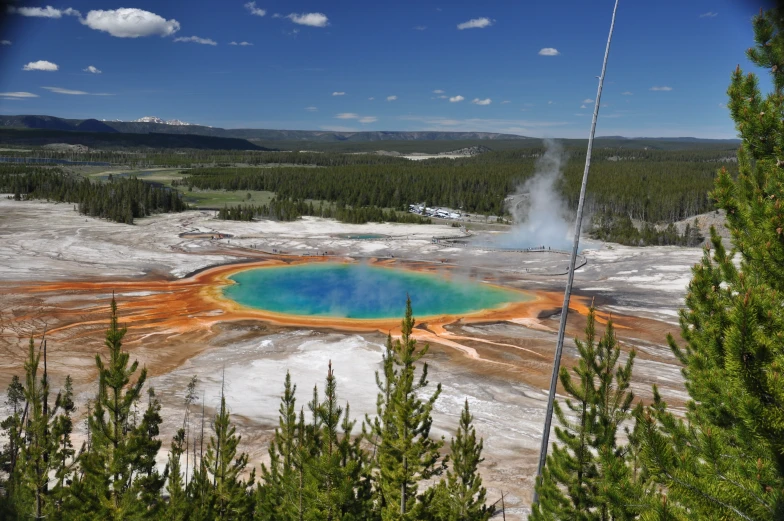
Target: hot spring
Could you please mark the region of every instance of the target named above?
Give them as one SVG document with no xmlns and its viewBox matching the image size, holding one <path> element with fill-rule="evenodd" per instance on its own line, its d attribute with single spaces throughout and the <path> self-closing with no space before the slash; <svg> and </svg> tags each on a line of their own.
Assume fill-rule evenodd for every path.
<svg viewBox="0 0 784 521">
<path fill-rule="evenodd" d="M 530 296 L 525 293 L 471 280 L 454 278 L 393 268 L 355 264 L 313 263 L 288 266 L 264 267 L 245 270 L 228 277 L 234 283 L 224 288 L 224 296 L 244 306 L 279 314 L 350 319 L 389 319 L 402 318 L 406 296 L 410 296 L 415 317 L 468 314 L 530 300 Z"/>
</svg>

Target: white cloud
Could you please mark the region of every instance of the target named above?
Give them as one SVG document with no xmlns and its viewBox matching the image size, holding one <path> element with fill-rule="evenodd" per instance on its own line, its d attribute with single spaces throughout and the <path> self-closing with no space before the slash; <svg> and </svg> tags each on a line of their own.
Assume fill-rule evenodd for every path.
<svg viewBox="0 0 784 521">
<path fill-rule="evenodd" d="M 82 70 L 86 72 L 94 74 L 101 74 L 102 72 L 101 70 L 96 67 L 92 65 L 89 66 Z"/>
<path fill-rule="evenodd" d="M 542 48 L 538 53 L 538 55 L 543 56 L 556 56 L 560 55 L 560 53 L 557 49 L 553 48 Z"/>
<path fill-rule="evenodd" d="M 256 1 L 252 1 L 245 4 L 244 3 L 244 7 L 253 15 L 262 17 L 266 15 L 266 10 L 256 7 Z"/>
<path fill-rule="evenodd" d="M 585 109 L 588 107 L 584 104 L 580 106 L 580 109 Z"/>
<path fill-rule="evenodd" d="M 365 117 L 360 117 L 358 121 L 363 124 L 376 122 L 378 118 L 371 116 L 363 116 Z"/>
<path fill-rule="evenodd" d="M 502 104 L 507 104 L 512 103 L 508 100 L 505 100 L 500 103 Z"/>
<path fill-rule="evenodd" d="M 1 40 L 0 43 L 0 45 L 12 45 L 12 42 L 9 40 Z"/>
<path fill-rule="evenodd" d="M 445 91 L 441 89 L 437 89 L 432 92 L 435 94 L 444 94 Z"/>
<path fill-rule="evenodd" d="M 81 19 L 81 23 L 95 30 L 106 32 L 113 36 L 123 38 L 133 38 L 157 35 L 162 37 L 171 35 L 180 30 L 180 23 L 174 19 L 167 20 L 160 16 L 151 12 L 135 8 L 120 8 L 115 10 L 94 10 L 89 12 L 85 18 Z"/>
<path fill-rule="evenodd" d="M 699 15 L 699 18 L 713 18 L 717 16 L 719 14 L 718 13 L 710 11 Z"/>
<path fill-rule="evenodd" d="M 239 42 L 233 41 L 229 43 L 229 45 L 238 46 L 253 46 L 253 43 L 245 41 Z"/>
<path fill-rule="evenodd" d="M 460 30 L 475 28 L 485 28 L 490 26 L 494 23 L 489 18 L 484 17 L 478 18 L 469 20 L 469 21 L 458 24 L 457 27 Z"/>
<path fill-rule="evenodd" d="M 88 93 L 84 91 L 66 89 L 57 87 L 40 87 L 50 91 L 54 93 L 70 95 L 87 95 Z"/>
<path fill-rule="evenodd" d="M 343 96 L 347 93 L 340 91 L 336 91 L 332 93 L 332 96 Z"/>
<path fill-rule="evenodd" d="M 338 119 L 357 119 L 361 116 L 355 113 L 340 113 L 335 116 Z"/>
<path fill-rule="evenodd" d="M 453 103 L 463 101 L 465 98 L 463 96 L 459 95 L 452 97 L 449 98 L 449 101 Z"/>
<path fill-rule="evenodd" d="M 442 95 L 444 94 L 437 96 L 438 99 L 448 99 L 450 98 L 446 95 Z"/>
<path fill-rule="evenodd" d="M 23 68 L 24 71 L 57 71 L 59 68 L 57 64 L 48 61 L 42 60 L 31 62 L 27 63 Z"/>
<path fill-rule="evenodd" d="M 550 100 L 550 101 L 547 102 L 549 106 L 550 105 L 555 104 L 555 102 Z"/>
<path fill-rule="evenodd" d="M 492 104 L 492 100 L 489 98 L 482 100 L 478 98 L 475 98 L 472 102 L 473 104 L 480 105 L 484 106 Z"/>
<path fill-rule="evenodd" d="M 718 103 L 718 106 L 721 108 L 726 108 L 726 104 L 722 103 Z"/>
<path fill-rule="evenodd" d="M 69 8 L 63 10 L 54 8 L 51 6 L 46 6 L 45 8 L 37 7 L 18 7 L 8 6 L 8 12 L 10 13 L 28 17 L 37 17 L 59 19 L 64 15 L 81 17 L 81 14 L 79 11 Z"/>
<path fill-rule="evenodd" d="M 36 94 L 28 92 L 19 91 L 17 92 L 0 92 L 0 96 L 7 98 L 20 99 L 31 98 L 35 98 L 40 97 Z"/>
<path fill-rule="evenodd" d="M 321 13 L 304 13 L 300 14 L 292 13 L 285 17 L 289 19 L 294 23 L 314 27 L 325 27 L 329 24 L 327 16 Z"/>
<path fill-rule="evenodd" d="M 633 93 L 629 91 L 626 91 L 621 94 L 625 96 L 629 96 L 633 95 Z"/>
<path fill-rule="evenodd" d="M 427 28 L 428 27 L 424 26 L 419 25 L 421 26 L 416 26 L 412 29 L 419 31 L 423 31 L 427 29 Z"/>
<path fill-rule="evenodd" d="M 195 36 L 189 37 L 179 37 L 174 39 L 174 42 L 187 42 L 201 44 L 206 45 L 217 46 L 217 42 L 211 39 L 206 38 L 202 38 Z"/>
<path fill-rule="evenodd" d="M 673 89 L 671 87 L 667 86 L 654 86 L 649 89 L 652 91 L 672 91 Z"/>
<path fill-rule="evenodd" d="M 375 98 L 373 97 L 369 97 L 368 100 L 371 101 L 375 100 Z"/>
<path fill-rule="evenodd" d="M 588 98 L 584 99 L 582 103 L 589 104 L 587 103 L 592 103 L 596 100 L 593 99 Z"/>
<path fill-rule="evenodd" d="M 311 112 L 316 112 L 318 110 L 317 107 L 313 106 L 308 106 L 310 107 L 306 107 L 304 110 Z"/>
<path fill-rule="evenodd" d="M 396 95 L 391 95 L 386 98 L 386 100 L 389 102 L 394 101 L 398 99 Z"/>
<path fill-rule="evenodd" d="M 114 94 L 102 93 L 92 93 L 78 90 L 74 90 L 57 87 L 49 87 L 45 86 L 40 88 L 50 91 L 54 93 L 68 95 L 81 95 L 104 96 L 111 96 Z"/>
</svg>

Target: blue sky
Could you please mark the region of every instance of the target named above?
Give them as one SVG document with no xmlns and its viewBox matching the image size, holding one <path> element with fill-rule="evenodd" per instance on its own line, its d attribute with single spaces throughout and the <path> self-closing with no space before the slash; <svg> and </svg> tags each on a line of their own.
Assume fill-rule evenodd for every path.
<svg viewBox="0 0 784 521">
<path fill-rule="evenodd" d="M 194 0 L 74 1 L 43 3 L 17 2 L 7 19 L 0 46 L 0 114 L 44 114 L 62 117 L 132 120 L 147 115 L 220 127 L 326 130 L 442 130 L 504 132 L 530 136 L 587 137 L 614 0 L 439 2 L 426 1 L 358 2 Z M 755 71 L 743 53 L 753 42 L 750 18 L 764 2 L 733 0 L 621 0 L 596 135 L 733 138 L 736 134 L 724 104 L 730 73 L 739 64 L 744 70 Z M 766 90 L 770 83 L 763 70 L 761 84 Z"/>
</svg>

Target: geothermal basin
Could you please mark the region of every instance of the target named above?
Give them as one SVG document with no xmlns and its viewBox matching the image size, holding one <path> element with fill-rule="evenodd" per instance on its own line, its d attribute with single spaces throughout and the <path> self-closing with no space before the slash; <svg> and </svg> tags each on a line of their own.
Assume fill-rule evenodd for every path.
<svg viewBox="0 0 784 521">
<path fill-rule="evenodd" d="M 232 283 L 224 288 L 223 296 L 245 307 L 286 315 L 333 317 L 345 319 L 400 319 L 406 298 L 410 297 L 414 311 L 421 317 L 465 315 L 506 306 L 511 303 L 528 301 L 533 298 L 524 292 L 500 287 L 468 279 L 374 265 L 326 262 L 254 268 L 241 271 L 227 277 Z"/>
</svg>

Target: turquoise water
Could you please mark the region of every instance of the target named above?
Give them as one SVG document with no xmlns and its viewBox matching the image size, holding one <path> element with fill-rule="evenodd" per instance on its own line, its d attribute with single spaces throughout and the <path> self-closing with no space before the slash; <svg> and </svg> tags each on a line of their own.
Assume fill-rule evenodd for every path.
<svg viewBox="0 0 784 521">
<path fill-rule="evenodd" d="M 458 315 L 500 307 L 508 303 L 530 300 L 524 293 L 466 280 L 456 280 L 434 275 L 390 268 L 352 264 L 319 263 L 252 269 L 240 272 L 230 277 L 235 283 L 223 289 L 225 296 L 245 306 L 283 314 L 360 319 L 379 319 L 402 318 L 405 310 L 406 294 L 410 295 L 415 316 Z"/>
</svg>

